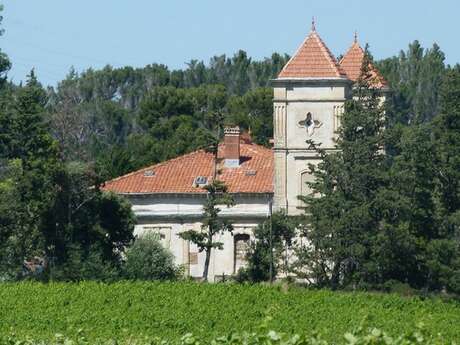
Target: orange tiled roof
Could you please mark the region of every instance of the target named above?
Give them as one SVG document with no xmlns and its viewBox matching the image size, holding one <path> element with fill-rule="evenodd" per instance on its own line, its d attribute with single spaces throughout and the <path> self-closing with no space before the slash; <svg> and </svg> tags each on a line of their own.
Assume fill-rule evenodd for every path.
<svg viewBox="0 0 460 345">
<path fill-rule="evenodd" d="M 340 65 L 346 74 L 349 79 L 355 82 L 358 80 L 361 75 L 361 68 L 363 63 L 364 55 L 364 51 L 359 44 L 355 38 L 354 43 L 340 61 Z M 370 74 L 370 78 L 369 76 L 371 86 L 381 89 L 387 86 L 387 82 L 375 67 L 374 65 L 370 64 L 369 68 Z"/>
<path fill-rule="evenodd" d="M 310 33 L 299 48 L 296 53 L 287 63 L 279 74 L 277 78 L 329 78 L 333 77 L 340 78 L 344 78 L 347 76 L 334 57 L 313 27 Z"/>
<path fill-rule="evenodd" d="M 195 178 L 199 176 L 207 177 L 209 182 L 212 178 L 213 172 L 213 154 L 200 150 L 157 164 L 153 165 L 106 182 L 102 189 L 124 194 L 157 193 L 206 193 L 202 188 L 193 186 Z M 273 154 L 272 150 L 256 144 L 240 143 L 241 165 L 237 168 L 224 168 L 222 156 L 224 149 L 224 144 L 219 145 L 218 168 L 221 172 L 218 176 L 219 180 L 224 181 L 230 193 L 273 193 Z M 148 171 L 154 171 L 154 176 L 146 176 Z"/>
</svg>

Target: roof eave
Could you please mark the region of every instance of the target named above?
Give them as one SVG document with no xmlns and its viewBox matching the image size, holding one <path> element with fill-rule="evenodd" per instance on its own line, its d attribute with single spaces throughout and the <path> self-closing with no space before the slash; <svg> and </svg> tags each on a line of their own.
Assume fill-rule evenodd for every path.
<svg viewBox="0 0 460 345">
<path fill-rule="evenodd" d="M 314 84 L 330 84 L 331 82 L 337 84 L 348 84 L 350 85 L 354 83 L 350 79 L 345 76 L 338 77 L 283 77 L 279 77 L 275 79 L 269 79 L 270 86 L 282 86 L 288 84 L 305 84 L 309 85 Z"/>
<path fill-rule="evenodd" d="M 112 191 L 116 194 L 129 197 L 129 196 L 136 197 L 146 197 L 150 196 L 165 197 L 176 196 L 178 197 L 191 196 L 195 197 L 200 196 L 204 196 L 208 193 L 204 192 L 140 192 L 136 193 L 118 192 Z M 255 196 L 272 195 L 275 193 L 272 191 L 265 191 L 261 192 L 229 192 L 229 194 L 237 196 L 240 195 L 251 196 Z"/>
</svg>

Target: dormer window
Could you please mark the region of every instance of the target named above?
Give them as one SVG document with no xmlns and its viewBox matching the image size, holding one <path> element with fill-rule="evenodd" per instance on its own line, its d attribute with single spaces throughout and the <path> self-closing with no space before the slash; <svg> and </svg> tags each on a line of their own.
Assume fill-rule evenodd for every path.
<svg viewBox="0 0 460 345">
<path fill-rule="evenodd" d="M 208 179 L 207 181 L 207 177 L 203 176 L 197 176 L 194 181 L 194 186 L 198 187 L 202 187 L 206 185 L 207 185 Z"/>
<path fill-rule="evenodd" d="M 155 172 L 152 170 L 148 170 L 144 171 L 144 176 L 147 177 L 151 177 L 155 176 Z"/>
</svg>

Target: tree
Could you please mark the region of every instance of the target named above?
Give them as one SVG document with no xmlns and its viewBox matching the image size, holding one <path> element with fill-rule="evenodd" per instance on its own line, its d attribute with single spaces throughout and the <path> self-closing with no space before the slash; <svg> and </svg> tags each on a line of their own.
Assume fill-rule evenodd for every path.
<svg viewBox="0 0 460 345">
<path fill-rule="evenodd" d="M 145 234 L 136 239 L 127 249 L 125 261 L 123 267 L 124 274 L 128 279 L 143 280 L 173 280 L 177 278 L 179 273 L 179 270 L 174 263 L 174 255 L 160 243 L 158 236 L 155 234 Z"/>
<path fill-rule="evenodd" d="M 460 143 L 460 66 L 458 65 L 446 73 L 443 85 L 441 89 L 441 109 L 440 114 L 433 124 L 437 151 L 437 156 L 439 163 L 439 182 L 440 196 L 442 207 L 447 216 L 446 219 L 460 209 L 460 157 L 459 153 Z"/>
<path fill-rule="evenodd" d="M 254 141 L 259 144 L 269 146 L 269 140 L 272 136 L 273 130 L 273 123 L 272 118 L 273 114 L 273 91 L 269 88 L 258 88 L 249 91 L 242 96 L 234 96 L 230 98 L 227 104 L 229 115 L 229 121 L 239 125 L 240 127 L 249 131 Z"/>
<path fill-rule="evenodd" d="M 329 152 L 316 146 L 312 141 L 310 145 L 317 148 L 321 161 L 317 166 L 310 165 L 311 172 L 315 177 L 315 181 L 308 184 L 313 191 L 311 195 L 300 197 L 306 203 L 306 211 L 301 234 L 307 240 L 298 250 L 299 254 L 298 271 L 302 270 L 308 278 L 320 285 L 335 288 L 358 284 L 371 279 L 375 272 L 371 248 L 379 223 L 375 215 L 374 201 L 380 188 L 385 185 L 385 161 L 383 151 L 382 132 L 384 116 L 376 90 L 370 88 L 371 82 L 369 70 L 368 55 L 366 54 L 363 64 L 362 75 L 355 89 L 355 99 L 347 101 L 336 146 L 337 151 Z"/>
<path fill-rule="evenodd" d="M 24 210 L 21 206 L 19 191 L 17 186 L 22 167 L 20 160 L 9 160 L 1 164 L 0 175 L 0 281 L 17 279 L 20 277 L 22 265 L 23 246 L 27 239 L 27 234 L 19 230 L 24 216 L 25 216 Z"/>
<path fill-rule="evenodd" d="M 203 275 L 202 277 L 205 282 L 208 278 L 208 273 L 211 254 L 212 249 L 223 249 L 223 243 L 214 240 L 214 236 L 220 233 L 231 232 L 233 229 L 231 223 L 219 216 L 221 209 L 217 206 L 222 205 L 229 207 L 233 205 L 234 201 L 230 194 L 227 193 L 227 188 L 223 182 L 216 179 L 214 179 L 211 183 L 204 187 L 207 193 L 205 202 L 203 207 L 203 211 L 201 231 L 191 230 L 186 231 L 179 234 L 180 237 L 197 245 L 199 252 L 205 252 L 205 259 Z"/>
<path fill-rule="evenodd" d="M 6 180 L 13 184 L 13 192 L 17 194 L 8 208 L 15 219 L 14 226 L 9 233 L 7 241 L 10 253 L 14 253 L 14 260 L 16 264 L 16 271 L 13 275 L 18 277 L 22 268 L 17 264 L 36 256 L 44 258 L 45 250 L 45 240 L 41 225 L 43 221 L 43 216 L 51 203 L 55 191 L 52 176 L 59 166 L 57 158 L 57 147 L 49 132 L 48 118 L 45 109 L 47 98 L 43 89 L 32 71 L 24 87 L 19 88 L 13 92 L 3 111 L 0 115 L 0 122 L 2 126 L 0 137 L 0 158 L 6 161 L 7 166 L 14 166 L 15 175 Z"/>
<path fill-rule="evenodd" d="M 119 266 L 121 262 L 121 256 L 126 246 L 132 241 L 135 220 L 129 203 L 123 198 L 114 194 L 101 191 L 99 187 L 102 182 L 97 174 L 87 164 L 75 162 L 65 164 L 54 177 L 54 182 L 57 187 L 52 203 L 45 214 L 42 229 L 45 242 L 46 256 L 51 261 L 50 272 L 51 279 L 57 279 L 53 272 L 59 270 L 61 266 L 66 266 L 68 261 L 72 259 L 76 262 L 87 259 L 93 255 L 97 255 L 103 263 Z M 73 272 L 73 277 L 78 277 L 78 272 Z"/>
<path fill-rule="evenodd" d="M 438 92 L 445 69 L 444 61 L 445 57 L 439 46 L 435 44 L 429 49 L 423 49 L 418 41 L 409 44 L 407 51 L 401 51 L 398 57 L 394 57 L 383 60 L 377 63 L 377 67 L 389 83 L 392 91 L 389 95 L 389 99 L 391 104 L 391 122 L 410 124 L 428 123 L 437 115 L 439 108 L 439 96 Z"/>
<path fill-rule="evenodd" d="M 273 268 L 272 277 L 276 277 L 279 272 L 290 273 L 290 256 L 293 246 L 296 233 L 296 219 L 288 216 L 282 213 L 274 213 L 271 218 L 259 225 L 254 230 L 254 239 L 250 244 L 249 250 L 247 254 L 247 267 L 241 269 L 238 273 L 237 279 L 242 281 L 247 280 L 254 282 L 268 281 L 270 278 L 270 264 Z"/>
<path fill-rule="evenodd" d="M 446 72 L 440 92 L 441 102 L 440 113 L 433 123 L 434 140 L 437 171 L 437 184 L 436 189 L 439 200 L 437 215 L 438 221 L 437 238 L 430 243 L 429 250 L 429 268 L 430 274 L 427 282 L 434 288 L 444 288 L 458 292 L 460 291 L 460 66 L 457 65 Z"/>
<path fill-rule="evenodd" d="M 7 74 L 11 67 L 11 63 L 7 55 L 0 50 L 0 91 L 4 87 L 7 80 Z M 4 9 L 3 5 L 0 5 L 0 14 Z M 3 35 L 4 31 L 3 29 L 0 29 L 0 36 Z M 0 24 L 1 24 L 3 20 L 3 16 L 0 15 Z"/>
<path fill-rule="evenodd" d="M 427 247 L 432 240 L 437 237 L 436 206 L 436 199 L 434 193 L 436 178 L 435 148 L 433 143 L 431 125 L 421 124 L 397 129 L 400 133 L 395 153 L 386 157 L 389 162 L 388 179 L 387 185 L 378 191 L 375 201 L 376 217 L 380 219 L 379 230 L 373 245 L 373 257 L 378 266 L 378 274 L 372 283 L 376 287 L 390 281 L 396 281 L 409 284 L 413 288 L 425 288 L 428 274 L 426 267 Z M 385 129 L 385 136 L 392 137 L 392 129 Z"/>
</svg>

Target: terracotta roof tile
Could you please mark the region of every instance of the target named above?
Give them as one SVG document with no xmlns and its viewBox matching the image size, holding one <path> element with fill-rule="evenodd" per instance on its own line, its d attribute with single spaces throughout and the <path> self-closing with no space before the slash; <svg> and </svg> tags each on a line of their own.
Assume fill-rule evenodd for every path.
<svg viewBox="0 0 460 345">
<path fill-rule="evenodd" d="M 106 182 L 102 189 L 124 194 L 155 193 L 206 193 L 202 188 L 193 186 L 195 178 L 199 176 L 207 177 L 210 182 L 213 172 L 213 155 L 202 150 L 199 150 L 162 163 L 150 166 Z M 240 143 L 241 163 L 238 168 L 227 168 L 223 167 L 222 153 L 224 152 L 224 144 L 219 145 L 219 157 L 218 162 L 220 173 L 218 178 L 226 183 L 230 193 L 273 193 L 273 154 L 272 150 L 256 144 Z M 148 176 L 149 172 L 153 172 L 154 176 Z"/>
<path fill-rule="evenodd" d="M 346 77 L 345 73 L 337 62 L 335 58 L 315 30 L 313 29 L 298 49 L 294 56 L 290 59 L 279 74 L 277 78 L 328 78 L 335 77 L 337 78 Z"/>
<path fill-rule="evenodd" d="M 358 80 L 361 75 L 361 68 L 363 63 L 364 55 L 364 51 L 356 40 L 347 52 L 340 61 L 340 65 L 346 74 L 349 79 L 355 82 Z M 369 69 L 370 73 L 370 77 L 371 86 L 381 89 L 387 87 L 387 82 L 380 73 L 375 67 L 374 65 L 370 64 Z"/>
</svg>

